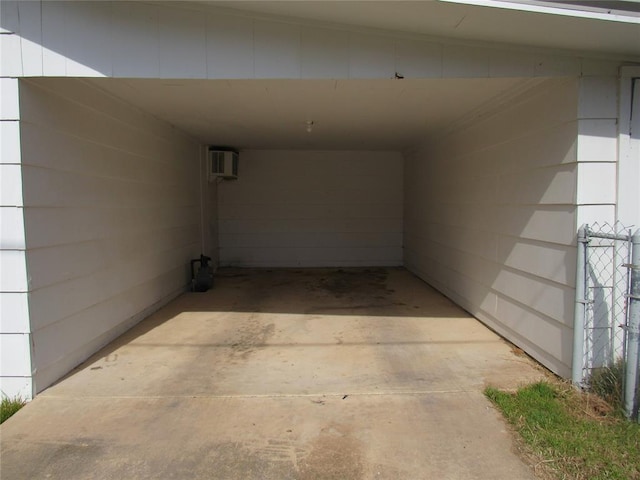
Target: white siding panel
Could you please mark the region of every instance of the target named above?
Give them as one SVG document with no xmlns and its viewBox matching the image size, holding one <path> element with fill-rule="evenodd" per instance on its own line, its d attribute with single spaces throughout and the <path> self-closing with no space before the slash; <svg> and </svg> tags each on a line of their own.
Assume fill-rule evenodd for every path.
<svg viewBox="0 0 640 480">
<path fill-rule="evenodd" d="M 2 34 L 0 37 L 0 76 L 5 77 L 17 77 L 23 75 L 21 48 L 21 37 L 14 34 Z"/>
<path fill-rule="evenodd" d="M 0 207 L 0 231 L 1 235 L 0 240 L 0 249 L 17 250 L 24 250 L 26 245 L 24 230 L 23 209 L 20 207 Z"/>
<path fill-rule="evenodd" d="M 22 135 L 24 215 L 27 243 L 26 257 L 31 278 L 29 300 L 35 368 L 35 390 L 40 391 L 159 305 L 185 289 L 188 283 L 188 262 L 200 252 L 199 176 L 199 145 L 169 126 L 108 96 L 78 80 L 45 80 L 25 82 L 21 89 L 23 112 Z"/>
<path fill-rule="evenodd" d="M 349 70 L 349 36 L 347 32 L 327 29 L 306 28 L 301 31 L 301 77 L 310 79 L 319 78 L 347 78 Z"/>
<path fill-rule="evenodd" d="M 22 178 L 20 165 L 8 164 L 0 164 L 0 206 L 22 206 Z"/>
<path fill-rule="evenodd" d="M 240 178 L 233 182 L 224 182 L 219 185 L 220 262 L 225 265 L 258 266 L 316 266 L 401 265 L 402 231 L 402 159 L 400 154 L 391 152 L 316 152 L 294 151 L 245 151 L 240 154 Z"/>
<path fill-rule="evenodd" d="M 463 78 L 466 77 L 489 77 L 489 50 L 477 48 L 452 45 L 445 45 L 443 53 L 443 77 Z"/>
<path fill-rule="evenodd" d="M 21 162 L 20 143 L 20 126 L 18 121 L 0 121 L 0 163 L 5 164 L 18 164 Z"/>
<path fill-rule="evenodd" d="M 20 31 L 20 21 L 18 7 L 19 2 L 16 0 L 4 0 L 1 5 L 2 25 L 0 28 L 0 33 L 4 34 L 19 33 Z"/>
<path fill-rule="evenodd" d="M 158 6 L 133 2 L 112 2 L 113 48 L 113 75 L 117 77 L 126 77 L 157 78 L 160 70 L 159 51 L 159 21 Z"/>
<path fill-rule="evenodd" d="M 571 287 L 575 285 L 576 260 L 573 246 L 552 245 L 548 243 L 531 241 L 516 237 L 500 236 L 498 240 L 498 252 L 497 261 L 508 267 L 550 280 L 550 281 Z"/>
<path fill-rule="evenodd" d="M 589 119 L 578 121 L 578 161 L 583 162 L 613 162 L 617 161 L 618 155 L 618 123 L 616 119 Z"/>
<path fill-rule="evenodd" d="M 574 57 L 550 55 L 543 55 L 539 56 L 536 56 L 534 62 L 534 75 L 544 77 L 552 77 L 556 76 L 575 77 L 579 75 L 581 70 L 581 63 L 579 58 Z"/>
<path fill-rule="evenodd" d="M 618 153 L 618 128 L 616 119 L 586 119 L 578 121 L 578 136 L 577 154 L 579 162 L 616 162 Z"/>
<path fill-rule="evenodd" d="M 46 76 L 67 76 L 66 66 L 67 52 L 66 23 L 65 19 L 66 11 L 70 7 L 68 2 L 39 2 L 41 6 L 42 38 L 42 43 L 43 51 L 42 55 L 43 73 Z"/>
<path fill-rule="evenodd" d="M 26 268 L 25 252 L 21 250 L 0 250 L 0 292 L 25 292 L 29 290 Z"/>
<path fill-rule="evenodd" d="M 289 79 L 300 78 L 301 64 L 301 53 L 300 36 L 301 30 L 300 26 L 271 22 L 255 21 L 254 28 L 255 76 L 259 78 L 274 78 Z"/>
<path fill-rule="evenodd" d="M 518 337 L 523 338 L 527 342 L 526 349 L 543 364 L 552 370 L 565 377 L 570 375 L 573 334 L 572 328 L 556 322 L 545 320 L 543 316 L 534 310 L 503 297 L 498 296 L 496 319 L 500 319 L 498 323 L 515 333 Z"/>
<path fill-rule="evenodd" d="M 13 78 L 0 78 L 0 120 L 4 121 L 9 120 L 19 120 L 20 116 L 20 111 L 18 91 L 18 80 Z"/>
<path fill-rule="evenodd" d="M 350 78 L 393 78 L 395 73 L 395 49 L 393 40 L 389 38 L 370 35 L 355 34 L 351 34 L 349 40 L 349 74 Z"/>
<path fill-rule="evenodd" d="M 103 2 L 78 2 L 66 10 L 65 27 L 65 41 L 66 71 L 68 76 L 112 76 L 112 46 L 111 3 Z"/>
<path fill-rule="evenodd" d="M 442 61 L 443 49 L 442 45 L 435 43 L 430 43 L 406 40 L 398 40 L 395 45 L 396 67 L 396 71 L 401 75 L 407 78 L 423 78 L 442 77 Z"/>
<path fill-rule="evenodd" d="M 160 77 L 165 78 L 206 78 L 207 62 L 205 33 L 206 25 L 206 18 L 199 12 L 184 10 L 161 8 L 159 12 L 160 67 Z"/>
<path fill-rule="evenodd" d="M 5 377 L 25 377 L 31 375 L 31 356 L 29 334 L 4 334 L 0 336 L 0 376 Z"/>
<path fill-rule="evenodd" d="M 585 162 L 578 165 L 578 185 L 577 202 L 579 205 L 590 204 L 615 204 L 616 200 L 616 191 L 615 187 L 617 178 L 617 165 L 614 163 L 605 163 Z"/>
<path fill-rule="evenodd" d="M 23 71 L 23 75 L 28 76 L 41 76 L 43 72 L 42 22 L 41 7 L 40 2 L 23 2 L 19 2 L 21 49 Z"/>
<path fill-rule="evenodd" d="M 492 51 L 489 57 L 489 76 L 494 77 L 532 77 L 534 74 L 534 66 L 535 60 L 533 55 L 522 52 L 500 51 Z"/>
<path fill-rule="evenodd" d="M 15 333 L 26 334 L 30 333 L 29 311 L 28 304 L 28 295 L 26 292 L 12 293 L 7 292 L 0 294 L 0 318 L 2 318 L 2 322 L 0 322 L 0 333 Z"/>
<path fill-rule="evenodd" d="M 615 204 L 605 205 L 594 204 L 596 205 L 581 205 L 577 210 L 577 225 L 580 226 L 584 224 L 588 224 L 591 225 L 595 223 L 601 224 L 604 222 L 614 225 L 616 217 Z"/>
<path fill-rule="evenodd" d="M 618 80 L 616 76 L 610 77 L 584 77 L 580 79 L 579 97 L 578 118 L 583 119 L 591 118 L 600 119 L 608 118 L 613 119 L 617 118 L 618 102 L 617 98 L 618 90 Z"/>
<path fill-rule="evenodd" d="M 486 118 L 451 133 L 445 138 L 405 157 L 404 258 L 407 267 L 556 372 L 566 374 L 570 363 L 571 333 L 574 293 L 577 174 L 577 81 L 549 80 Z"/>
<path fill-rule="evenodd" d="M 253 27 L 253 20 L 246 18 L 215 14 L 207 15 L 206 39 L 207 61 L 207 78 L 253 78 L 254 72 Z"/>
<path fill-rule="evenodd" d="M 30 374 L 29 376 L 19 377 L 0 377 L 0 391 L 11 397 L 19 397 L 26 400 L 30 400 L 33 395 L 33 382 Z"/>
</svg>

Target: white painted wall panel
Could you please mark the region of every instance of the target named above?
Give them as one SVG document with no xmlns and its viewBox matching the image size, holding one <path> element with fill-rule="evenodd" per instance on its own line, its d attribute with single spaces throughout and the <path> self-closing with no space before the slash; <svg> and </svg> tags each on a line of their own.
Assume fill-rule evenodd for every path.
<svg viewBox="0 0 640 480">
<path fill-rule="evenodd" d="M 21 52 L 21 39 L 19 35 L 13 34 L 0 34 L 0 76 L 5 77 L 17 77 L 23 75 Z"/>
<path fill-rule="evenodd" d="M 299 26 L 281 23 L 260 21 L 254 21 L 254 61 L 256 78 L 283 78 L 287 79 L 300 78 L 301 64 L 300 52 L 301 48 L 300 41 L 301 28 Z"/>
<path fill-rule="evenodd" d="M 30 376 L 31 372 L 30 366 L 31 352 L 30 354 L 29 334 L 4 334 L 0 336 L 0 377 L 25 377 Z"/>
<path fill-rule="evenodd" d="M 535 66 L 535 55 L 522 52 L 504 51 L 492 51 L 489 55 L 489 77 L 507 77 L 511 76 L 528 77 L 534 76 Z"/>
<path fill-rule="evenodd" d="M 607 222 L 612 225 L 616 220 L 616 210 L 618 174 L 617 166 L 618 152 L 618 76 L 584 76 L 579 79 L 578 111 L 579 125 L 579 133 L 577 141 L 577 193 L 576 197 L 578 225 Z"/>
<path fill-rule="evenodd" d="M 0 292 L 25 292 L 29 290 L 29 283 L 26 268 L 26 258 L 24 250 L 0 250 Z"/>
<path fill-rule="evenodd" d="M 185 289 L 188 283 L 188 261 L 200 253 L 199 177 L 200 145 L 171 127 L 91 88 L 80 80 L 27 81 L 21 86 L 23 187 L 29 275 L 32 279 L 29 295 L 36 391 L 40 391 L 152 310 Z"/>
<path fill-rule="evenodd" d="M 7 58 L 6 68 L 19 74 L 57 76 L 112 76 L 126 78 L 298 78 L 389 78 L 397 71 L 408 78 L 461 77 L 573 76 L 611 72 L 611 64 L 572 56 L 535 52 L 504 52 L 495 48 L 455 45 L 446 39 L 441 41 L 412 39 L 406 33 L 384 31 L 367 33 L 339 24 L 321 28 L 293 22 L 292 18 L 253 16 L 246 12 L 235 14 L 230 10 L 183 2 L 57 2 L 3 2 L 3 29 L 8 51 L 18 50 Z M 21 36 L 20 41 L 10 37 Z"/>
<path fill-rule="evenodd" d="M 348 78 L 349 70 L 349 36 L 347 32 L 337 30 L 313 28 L 304 28 L 301 32 L 301 78 L 313 79 L 324 78 Z"/>
<path fill-rule="evenodd" d="M 618 153 L 618 127 L 616 117 L 609 119 L 587 119 L 579 120 L 579 137 L 577 147 L 579 162 L 616 162 Z"/>
<path fill-rule="evenodd" d="M 6 120 L 8 121 L 0 121 L 0 159 L 2 164 L 19 164 L 21 156 L 20 143 L 20 127 L 18 121 Z"/>
<path fill-rule="evenodd" d="M 112 2 L 113 60 L 113 75 L 117 77 L 154 78 L 159 77 L 160 69 L 159 6 L 136 2 Z"/>
<path fill-rule="evenodd" d="M 39 2 L 18 2 L 20 25 L 21 49 L 23 73 L 24 76 L 39 76 L 43 75 L 43 58 L 42 35 L 42 22 L 41 7 Z"/>
<path fill-rule="evenodd" d="M 26 245 L 25 239 L 24 228 L 23 211 L 22 207 L 0 207 L 0 249 L 15 250 L 24 250 Z"/>
<path fill-rule="evenodd" d="M 486 49 L 453 45 L 445 45 L 443 56 L 443 77 L 452 77 L 456 78 L 467 77 L 489 77 L 489 59 L 490 51 Z"/>
<path fill-rule="evenodd" d="M 20 117 L 20 111 L 18 89 L 18 80 L 14 78 L 0 78 L 0 120 L 4 121 L 11 120 L 18 120 Z"/>
<path fill-rule="evenodd" d="M 395 47 L 392 38 L 371 35 L 357 34 L 350 34 L 349 41 L 349 56 L 350 54 L 349 74 L 350 78 L 393 78 L 396 71 L 395 66 Z"/>
<path fill-rule="evenodd" d="M 442 77 L 442 69 L 443 47 L 441 44 L 406 40 L 397 40 L 395 44 L 395 55 L 396 71 L 401 75 L 407 78 L 421 78 Z"/>
<path fill-rule="evenodd" d="M 43 49 L 42 54 L 42 67 L 44 76 L 67 76 L 66 59 L 71 55 L 67 50 L 67 45 L 65 19 L 67 13 L 67 9 L 71 7 L 68 2 L 40 2 L 41 12 L 42 45 Z"/>
<path fill-rule="evenodd" d="M 4 393 L 4 394 L 13 398 L 18 397 L 27 400 L 32 398 L 33 392 L 32 394 L 33 389 L 31 376 L 27 377 L 0 377 L 0 392 Z"/>
<path fill-rule="evenodd" d="M 159 8 L 160 71 L 160 78 L 206 78 L 207 74 L 206 35 L 206 18 L 199 12 L 187 10 L 180 10 L 169 8 Z"/>
<path fill-rule="evenodd" d="M 101 2 L 77 2 L 67 7 L 64 20 L 63 43 L 66 60 L 66 72 L 68 76 L 112 76 L 112 59 L 114 55 L 112 39 L 111 3 Z"/>
<path fill-rule="evenodd" d="M 29 313 L 28 302 L 28 294 L 25 292 L 3 292 L 0 296 L 0 318 L 2 318 L 2 322 L 0 322 L 0 333 L 15 333 L 26 334 L 30 333 Z"/>
<path fill-rule="evenodd" d="M 402 158 L 400 153 L 382 152 L 245 151 L 240 154 L 240 178 L 236 181 L 226 181 L 219 185 L 220 262 L 224 265 L 261 266 L 321 266 L 400 265 L 402 261 Z"/>
<path fill-rule="evenodd" d="M 576 145 L 578 129 L 577 114 L 578 86 L 575 80 L 547 81 L 536 87 L 527 95 L 514 100 L 490 116 L 451 133 L 440 142 L 424 146 L 422 150 L 408 154 L 405 159 L 405 266 L 445 293 L 469 311 L 523 348 L 554 371 L 566 375 L 569 371 L 574 291 L 577 176 Z"/>
<path fill-rule="evenodd" d="M 206 38 L 207 64 L 207 78 L 254 78 L 254 50 L 253 23 L 251 19 L 227 15 L 209 14 L 207 17 Z"/>
</svg>

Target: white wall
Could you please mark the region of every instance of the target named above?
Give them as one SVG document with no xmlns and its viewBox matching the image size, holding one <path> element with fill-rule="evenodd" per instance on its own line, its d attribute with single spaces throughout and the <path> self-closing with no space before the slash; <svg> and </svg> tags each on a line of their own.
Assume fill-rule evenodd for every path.
<svg viewBox="0 0 640 480">
<path fill-rule="evenodd" d="M 569 375 L 571 364 L 573 307 L 575 278 L 576 189 L 577 175 L 576 153 L 578 81 L 573 79 L 546 81 L 522 98 L 514 100 L 499 111 L 468 127 L 451 133 L 439 142 L 407 155 L 405 167 L 405 266 L 554 371 L 565 376 Z"/>
<path fill-rule="evenodd" d="M 403 160 L 401 154 L 395 152 L 328 151 L 245 151 L 240 153 L 239 180 L 225 181 L 219 185 L 220 265 L 250 266 L 378 266 L 402 264 L 402 246 Z"/>
<path fill-rule="evenodd" d="M 446 39 L 423 39 L 397 32 L 378 31 L 340 25 L 321 26 L 273 16 L 267 20 L 262 14 L 254 18 L 245 13 L 191 2 L 100 2 L 32 2 L 3 0 L 0 36 L 1 49 L 0 74 L 11 76 L 104 76 L 124 78 L 390 78 L 398 71 L 407 78 L 462 77 L 523 77 L 566 76 L 615 71 L 619 63 L 550 51 L 515 51 L 511 48 L 458 45 Z"/>
<path fill-rule="evenodd" d="M 17 79 L 3 78 L 0 81 L 0 323 L 0 394 L 10 396 L 19 395 L 27 399 L 31 398 L 33 387 L 31 376 L 31 344 L 28 299 L 28 277 L 26 265 L 26 247 L 24 231 L 23 202 L 20 143 L 19 83 Z"/>
<path fill-rule="evenodd" d="M 40 391 L 164 302 L 186 289 L 189 280 L 188 261 L 200 254 L 199 175 L 200 145 L 171 127 L 76 80 L 64 79 L 22 81 L 20 91 L 22 155 L 29 295 L 35 388 Z"/>
</svg>

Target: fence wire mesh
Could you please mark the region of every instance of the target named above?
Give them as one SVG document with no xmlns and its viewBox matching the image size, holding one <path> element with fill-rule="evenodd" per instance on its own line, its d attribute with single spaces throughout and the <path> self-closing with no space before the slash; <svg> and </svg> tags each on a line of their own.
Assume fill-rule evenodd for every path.
<svg viewBox="0 0 640 480">
<path fill-rule="evenodd" d="M 585 308 L 584 329 L 585 335 L 582 368 L 582 384 L 612 395 L 622 395 L 626 352 L 626 346 L 630 280 L 629 267 L 632 250 L 631 231 L 618 223 L 613 225 L 603 223 L 586 226 L 585 279 L 584 292 Z M 611 399 L 619 403 L 622 397 Z"/>
<path fill-rule="evenodd" d="M 584 365 L 589 369 L 612 366 L 617 360 L 624 358 L 626 317 L 628 304 L 629 272 L 625 265 L 630 263 L 630 231 L 618 224 L 612 226 L 606 223 L 590 225 L 587 231 L 586 282 L 587 317 L 585 322 L 586 342 Z"/>
</svg>

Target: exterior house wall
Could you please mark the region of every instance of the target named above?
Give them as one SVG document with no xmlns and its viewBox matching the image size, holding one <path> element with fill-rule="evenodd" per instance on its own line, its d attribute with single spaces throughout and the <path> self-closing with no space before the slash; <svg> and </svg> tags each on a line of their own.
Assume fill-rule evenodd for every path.
<svg viewBox="0 0 640 480">
<path fill-rule="evenodd" d="M 49 80 L 45 82 L 23 81 L 20 88 L 22 172 L 29 300 L 35 391 L 41 390 L 166 301 L 185 290 L 189 282 L 188 261 L 200 252 L 199 177 L 199 144 L 167 125 L 76 80 Z"/>
<path fill-rule="evenodd" d="M 514 100 L 499 111 L 467 127 L 452 132 L 440 141 L 407 155 L 405 169 L 405 266 L 554 371 L 567 376 L 571 367 L 573 306 L 575 278 L 576 190 L 578 169 L 576 159 L 578 80 L 565 79 L 545 82 L 524 97 Z"/>
<path fill-rule="evenodd" d="M 220 261 L 222 265 L 249 266 L 394 266 L 402 264 L 402 250 L 403 158 L 398 152 L 326 151 L 243 151 L 240 156 L 239 180 L 222 182 L 219 186 Z"/>
<path fill-rule="evenodd" d="M 10 78 L 1 78 L 0 84 L 0 286 L 0 393 L 10 395 L 19 395 L 26 399 L 31 397 L 33 388 L 32 377 L 31 344 L 28 298 L 28 277 L 26 259 L 26 245 L 24 231 L 24 208 L 22 184 L 20 133 L 19 80 Z"/>
<path fill-rule="evenodd" d="M 0 74 L 7 76 L 47 76 L 141 78 L 380 78 L 389 79 L 397 72 L 409 78 L 512 77 L 540 77 L 615 74 L 618 62 L 547 51 L 536 52 L 476 42 L 464 44 L 441 40 L 428 40 L 396 32 L 377 31 L 339 25 L 326 25 L 275 17 L 269 19 L 195 3 L 94 1 L 88 2 L 27 2 L 3 0 Z"/>
<path fill-rule="evenodd" d="M 616 209 L 617 200 L 618 136 L 618 95 L 619 81 L 616 75 L 609 76 L 584 76 L 579 79 L 579 91 L 577 153 L 578 168 L 577 175 L 577 225 L 607 222 L 612 225 L 618 219 Z"/>
</svg>

